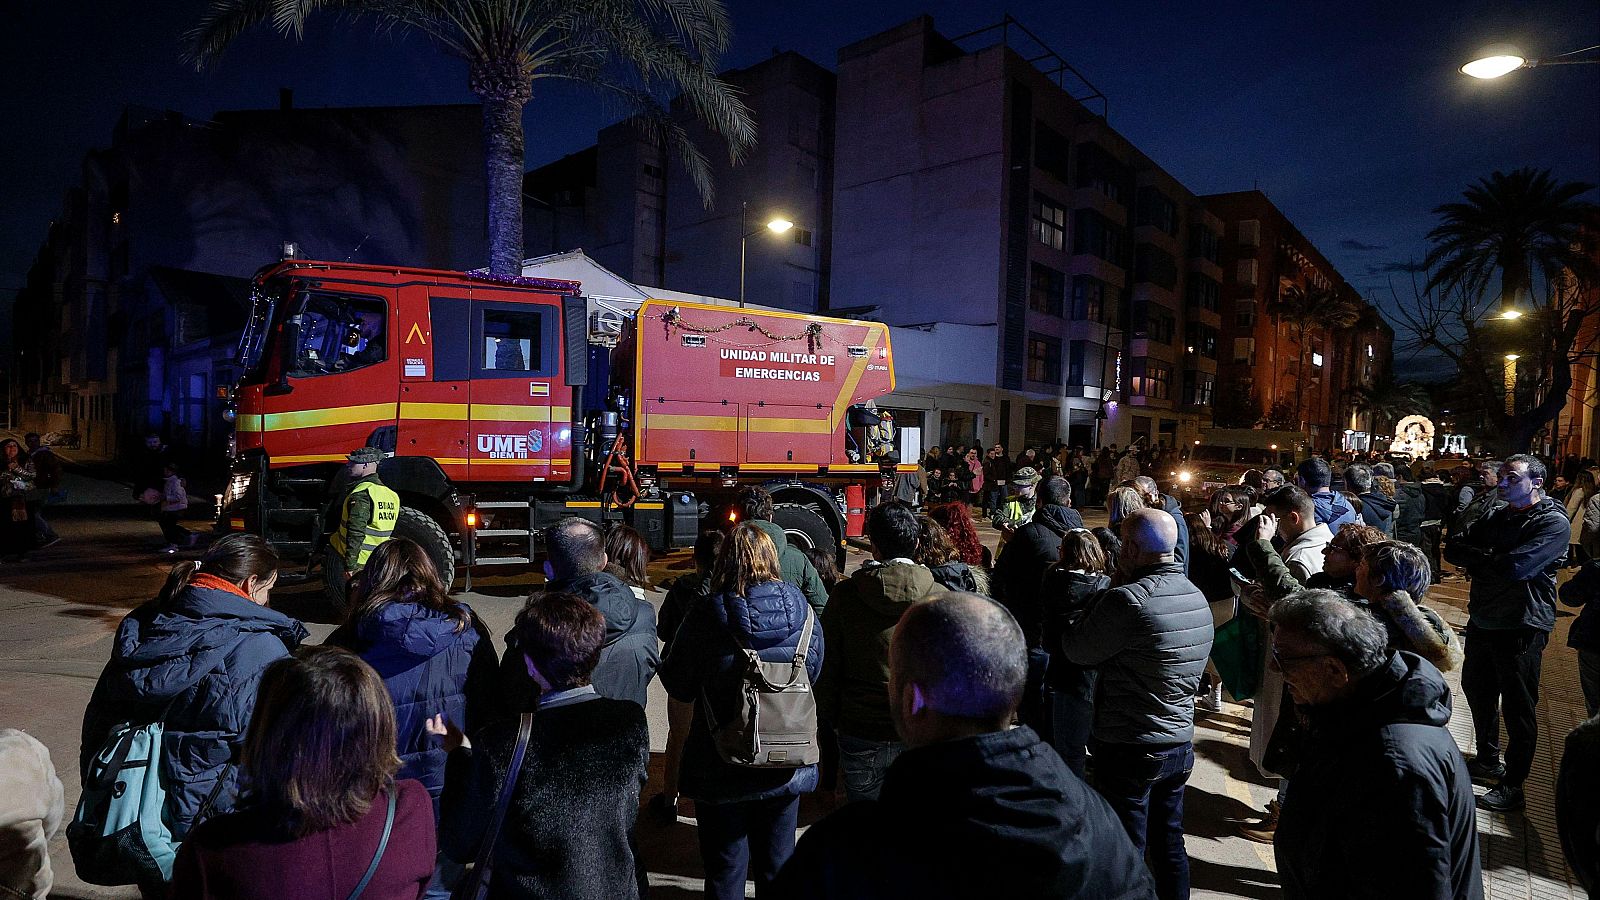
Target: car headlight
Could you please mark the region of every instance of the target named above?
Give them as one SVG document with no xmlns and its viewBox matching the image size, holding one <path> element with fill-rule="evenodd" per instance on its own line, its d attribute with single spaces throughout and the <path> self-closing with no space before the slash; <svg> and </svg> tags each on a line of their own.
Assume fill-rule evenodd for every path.
<svg viewBox="0 0 1600 900">
<path fill-rule="evenodd" d="M 1185 484 L 1190 483 L 1193 477 L 1191 472 L 1187 471 L 1179 471 L 1177 474 L 1177 478 L 1180 483 Z"/>
</svg>

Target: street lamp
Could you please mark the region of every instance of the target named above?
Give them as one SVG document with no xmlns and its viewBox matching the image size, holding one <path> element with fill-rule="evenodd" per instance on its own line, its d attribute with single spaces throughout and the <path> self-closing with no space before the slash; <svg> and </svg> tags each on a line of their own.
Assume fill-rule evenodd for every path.
<svg viewBox="0 0 1600 900">
<path fill-rule="evenodd" d="M 1600 63 L 1600 57 L 1576 59 L 1564 58 L 1599 49 L 1599 44 L 1544 59 L 1527 58 L 1518 48 L 1508 44 L 1497 44 L 1486 48 L 1474 59 L 1460 66 L 1459 71 L 1471 77 L 1487 80 L 1501 77 L 1519 69 L 1553 65 L 1587 64 Z"/>
<path fill-rule="evenodd" d="M 746 245 L 748 237 L 758 234 L 764 229 L 774 234 L 782 234 L 793 228 L 794 222 L 780 216 L 776 216 L 767 222 L 763 227 L 752 230 L 747 230 L 746 218 L 747 214 L 747 203 L 741 203 L 741 212 L 740 227 L 741 235 L 739 291 L 739 307 L 743 308 L 745 304 L 746 262 Z"/>
</svg>

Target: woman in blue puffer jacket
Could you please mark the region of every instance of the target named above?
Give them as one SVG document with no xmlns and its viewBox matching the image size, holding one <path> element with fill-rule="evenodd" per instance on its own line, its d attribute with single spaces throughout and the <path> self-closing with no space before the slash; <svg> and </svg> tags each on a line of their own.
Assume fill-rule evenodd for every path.
<svg viewBox="0 0 1600 900">
<path fill-rule="evenodd" d="M 110 660 L 98 680 L 85 713 L 79 771 L 83 776 L 115 726 L 127 722 L 163 722 L 164 734 L 159 765 L 166 792 L 163 816 L 176 842 L 184 840 L 204 806 L 208 816 L 231 812 L 237 798 L 237 754 L 253 712 L 259 680 L 269 664 L 290 654 L 308 635 L 303 623 L 266 607 L 276 579 L 278 558 L 268 544 L 257 535 L 233 534 L 214 542 L 199 561 L 184 561 L 173 568 L 159 596 L 128 614 L 117 627 Z M 161 892 L 155 886 L 141 885 L 148 892 Z"/>
<path fill-rule="evenodd" d="M 434 800 L 436 821 L 447 755 L 425 723 L 437 714 L 469 735 L 482 724 L 485 710 L 483 701 L 492 697 L 497 660 L 489 634 L 468 605 L 450 596 L 428 556 L 417 543 L 404 539 L 392 539 L 377 547 L 351 586 L 351 610 L 346 621 L 325 642 L 354 651 L 379 673 L 395 704 L 397 751 L 403 765 L 395 778 L 420 780 Z"/>
<path fill-rule="evenodd" d="M 792 661 L 811 610 L 803 593 L 783 579 L 775 545 L 755 522 L 743 523 L 733 529 L 720 554 L 711 575 L 711 595 L 690 608 L 658 673 L 671 699 L 694 704 L 693 718 L 681 761 L 680 792 L 695 801 L 699 841 L 705 870 L 707 897 L 744 898 L 747 870 L 752 870 L 758 896 L 764 895 L 777 872 L 793 853 L 799 796 L 816 788 L 819 776 L 815 765 L 792 768 L 750 768 L 733 765 L 720 758 L 709 729 L 706 702 L 719 722 L 732 718 L 740 698 L 741 675 L 746 665 L 741 646 L 754 650 L 763 662 Z M 813 684 L 820 673 L 824 652 L 821 623 L 813 619 L 804 668 Z"/>
</svg>

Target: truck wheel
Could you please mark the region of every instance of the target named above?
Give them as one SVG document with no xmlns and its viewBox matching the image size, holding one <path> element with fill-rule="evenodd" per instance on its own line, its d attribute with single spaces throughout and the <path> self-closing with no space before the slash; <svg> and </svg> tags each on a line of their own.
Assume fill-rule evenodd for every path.
<svg viewBox="0 0 1600 900">
<path fill-rule="evenodd" d="M 393 533 L 394 537 L 407 539 L 419 544 L 433 563 L 446 589 L 451 587 L 455 574 L 455 553 L 449 536 L 436 520 L 421 511 L 408 507 L 402 507 Z"/>
<path fill-rule="evenodd" d="M 840 539 L 820 514 L 813 508 L 807 505 L 784 503 L 774 505 L 773 522 L 782 528 L 790 544 L 802 549 L 809 548 L 822 548 L 837 551 Z"/>
<path fill-rule="evenodd" d="M 393 533 L 394 537 L 408 539 L 418 544 L 433 562 L 446 588 L 452 585 L 455 572 L 455 554 L 448 535 L 434 519 L 422 512 L 408 507 L 402 507 Z M 325 598 L 334 610 L 342 614 L 348 610 L 348 600 L 344 578 L 344 559 L 330 546 L 324 549 L 323 573 Z"/>
</svg>

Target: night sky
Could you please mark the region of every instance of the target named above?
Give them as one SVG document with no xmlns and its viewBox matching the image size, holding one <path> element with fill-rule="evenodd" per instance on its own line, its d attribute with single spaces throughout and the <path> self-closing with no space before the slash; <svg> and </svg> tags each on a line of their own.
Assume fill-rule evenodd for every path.
<svg viewBox="0 0 1600 900">
<path fill-rule="evenodd" d="M 838 48 L 927 11 L 948 37 L 989 25 L 1007 9 L 1109 95 L 1109 122 L 1193 191 L 1207 193 L 1260 187 L 1360 290 L 1383 304 L 1389 279 L 1422 256 L 1434 207 L 1495 168 L 1550 167 L 1559 178 L 1600 183 L 1600 65 L 1542 68 L 1483 83 L 1455 71 L 1481 45 L 1509 41 L 1537 58 L 1600 43 L 1600 1 L 1567 2 L 1123 3 L 1014 0 L 985 9 L 983 2 L 730 0 L 736 37 L 724 65 L 741 68 L 780 50 L 795 50 L 831 68 Z M 0 170 L 6 173 L 7 195 L 0 209 L 0 305 L 8 306 L 88 148 L 106 144 L 122 107 L 135 104 L 204 118 L 219 110 L 275 107 L 279 86 L 294 88 L 297 107 L 473 102 L 462 65 L 415 36 L 403 37 L 322 15 L 299 44 L 265 29 L 238 41 L 218 69 L 199 75 L 178 62 L 178 37 L 202 6 L 199 0 L 96 0 L 95 4 L 25 0 L 12 6 L 0 45 L 6 75 L 0 98 Z M 527 113 L 530 167 L 585 147 L 620 111 L 576 86 L 541 87 Z M 1 311 L 0 337 L 9 338 L 9 311 Z"/>
</svg>

